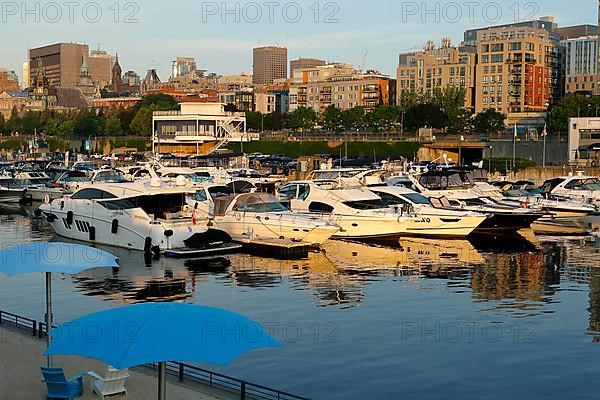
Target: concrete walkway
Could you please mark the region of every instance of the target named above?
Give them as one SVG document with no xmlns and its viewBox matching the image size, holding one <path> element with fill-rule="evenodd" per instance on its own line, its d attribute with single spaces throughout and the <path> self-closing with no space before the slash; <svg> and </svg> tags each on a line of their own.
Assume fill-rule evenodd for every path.
<svg viewBox="0 0 600 400">
<path fill-rule="evenodd" d="M 4 327 L 0 328 L 0 400 L 39 399 L 44 399 L 47 393 L 45 385 L 42 381 L 40 367 L 46 365 L 46 358 L 42 356 L 46 346 L 45 341 L 37 339 L 26 332 Z M 157 398 L 157 378 L 152 375 L 151 369 L 139 369 L 131 372 L 126 384 L 128 396 L 114 396 L 110 399 L 127 400 L 144 400 Z M 105 373 L 106 365 L 97 361 L 81 357 L 53 357 L 53 366 L 63 368 L 68 379 L 82 372 L 95 371 L 102 377 Z M 167 397 L 171 400 L 186 400 L 190 399 L 207 400 L 227 400 L 233 397 L 213 391 L 209 388 L 196 390 L 176 384 L 171 379 L 167 386 Z M 84 377 L 85 391 L 80 400 L 99 399 L 90 389 L 90 377 Z M 150 374 L 140 373 L 147 370 Z"/>
</svg>

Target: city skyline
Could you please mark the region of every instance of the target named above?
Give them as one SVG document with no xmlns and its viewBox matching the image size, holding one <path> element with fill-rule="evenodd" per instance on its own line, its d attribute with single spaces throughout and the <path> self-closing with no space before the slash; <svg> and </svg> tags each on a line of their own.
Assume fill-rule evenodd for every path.
<svg viewBox="0 0 600 400">
<path fill-rule="evenodd" d="M 112 54 L 119 52 L 122 68 L 143 74 L 148 68 L 156 68 L 162 80 L 170 76 L 171 62 L 178 56 L 195 57 L 200 67 L 226 75 L 252 72 L 252 47 L 274 44 L 287 47 L 290 59 L 305 57 L 321 58 L 330 62 L 346 62 L 394 76 L 398 63 L 398 53 L 420 49 L 429 40 L 440 41 L 442 37 L 450 37 L 455 44 L 460 43 L 464 30 L 514 21 L 518 4 L 519 20 L 534 19 L 548 15 L 554 16 L 559 26 L 586 24 L 597 24 L 596 13 L 597 1 L 586 0 L 578 10 L 590 9 L 584 18 L 571 12 L 568 4 L 563 4 L 557 0 L 547 1 L 535 8 L 530 8 L 530 3 L 516 3 L 512 1 L 483 2 L 470 9 L 459 3 L 444 3 L 426 2 L 427 8 L 420 9 L 421 2 L 390 3 L 385 6 L 374 7 L 352 0 L 339 4 L 339 9 L 328 8 L 330 3 L 316 3 L 312 1 L 282 2 L 280 8 L 274 8 L 270 17 L 267 9 L 255 2 L 260 8 L 246 8 L 250 3 L 239 3 L 237 11 L 228 13 L 220 8 L 220 3 L 196 3 L 186 0 L 175 10 L 153 0 L 139 5 L 139 9 L 123 9 L 126 4 L 119 4 L 120 10 L 117 16 L 109 3 L 101 2 L 102 17 L 98 23 L 85 22 L 84 17 L 89 19 L 93 12 L 88 9 L 86 17 L 81 9 L 73 12 L 73 23 L 67 22 L 68 16 L 65 9 L 59 23 L 50 23 L 51 12 L 42 8 L 32 14 L 20 15 L 21 10 L 16 10 L 14 16 L 3 10 L 5 40 L 11 44 L 10 48 L 2 50 L 1 66 L 16 71 L 22 83 L 22 64 L 25 60 L 27 49 L 57 42 L 73 42 L 89 44 L 91 50 L 99 46 Z M 294 11 L 300 9 L 303 15 L 297 23 L 293 23 Z M 124 23 L 129 13 L 140 22 Z M 256 11 L 264 13 L 257 23 L 250 22 L 258 15 Z M 366 31 L 360 27 L 364 25 L 379 27 Z M 229 2 L 227 7 L 230 12 L 235 9 L 234 2 Z M 180 13 L 180 9 L 192 9 L 196 12 Z M 287 7 L 287 17 L 283 14 L 282 7 Z M 449 4 L 457 4 L 456 8 L 447 8 Z M 169 29 L 170 24 L 177 27 L 176 31 Z M 39 24 L 34 21 L 35 17 L 41 18 Z M 289 8 L 293 2 L 298 8 Z M 499 10 L 502 18 L 497 20 Z"/>
</svg>

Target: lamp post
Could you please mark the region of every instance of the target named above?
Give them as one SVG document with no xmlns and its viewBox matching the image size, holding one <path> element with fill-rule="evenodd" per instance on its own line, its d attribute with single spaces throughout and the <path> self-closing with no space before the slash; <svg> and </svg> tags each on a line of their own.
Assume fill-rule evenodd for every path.
<svg viewBox="0 0 600 400">
<path fill-rule="evenodd" d="M 493 146 L 489 146 L 490 154 L 489 152 L 488 165 L 488 173 L 491 174 L 491 163 L 493 151 Z"/>
<path fill-rule="evenodd" d="M 459 149 L 459 158 L 458 163 L 459 161 L 459 166 L 463 164 L 462 159 L 462 145 L 465 140 L 465 138 L 462 134 L 460 138 Z"/>
</svg>

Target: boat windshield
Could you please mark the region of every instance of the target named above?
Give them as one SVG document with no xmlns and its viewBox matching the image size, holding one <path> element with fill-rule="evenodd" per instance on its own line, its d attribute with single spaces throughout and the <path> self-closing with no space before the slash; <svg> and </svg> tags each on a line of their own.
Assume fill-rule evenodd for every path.
<svg viewBox="0 0 600 400">
<path fill-rule="evenodd" d="M 418 204 L 431 205 L 431 202 L 425 197 L 420 194 L 416 193 L 410 193 L 412 194 L 408 194 L 402 195 L 405 197 L 415 204 Z"/>
<path fill-rule="evenodd" d="M 234 208 L 235 210 L 245 212 L 284 212 L 288 209 L 278 201 L 277 198 L 270 194 L 264 193 L 253 193 L 251 194 L 243 195 L 239 197 Z"/>
<path fill-rule="evenodd" d="M 473 179 L 471 174 L 467 172 L 461 171 L 462 172 L 442 173 L 437 174 L 433 173 L 425 174 L 420 177 L 419 183 L 429 190 L 441 190 L 453 188 L 467 188 L 473 186 Z"/>
<path fill-rule="evenodd" d="M 126 182 L 126 180 L 123 175 L 123 174 L 116 171 L 101 171 L 103 172 L 98 172 L 94 179 L 95 182 L 104 182 L 119 183 Z"/>
<path fill-rule="evenodd" d="M 143 209 L 148 215 L 157 219 L 168 219 L 167 215 L 180 212 L 185 204 L 185 194 L 181 193 L 177 193 L 173 194 L 149 195 L 123 199 L 119 199 L 97 202 L 102 206 L 107 209 L 114 211 L 121 210 L 125 210 L 139 208 Z"/>
<path fill-rule="evenodd" d="M 600 190 L 600 180 L 596 178 L 586 178 L 584 179 L 577 179 L 570 182 L 565 185 L 565 189 L 576 190 L 588 190 L 586 191 Z"/>
</svg>

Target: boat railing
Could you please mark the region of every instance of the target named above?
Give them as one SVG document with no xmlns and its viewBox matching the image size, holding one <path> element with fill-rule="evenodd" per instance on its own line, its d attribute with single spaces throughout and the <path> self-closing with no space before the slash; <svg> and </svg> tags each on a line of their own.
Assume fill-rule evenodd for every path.
<svg viewBox="0 0 600 400">
<path fill-rule="evenodd" d="M 180 383 L 189 382 L 207 386 L 211 388 L 239 396 L 240 399 L 275 400 L 308 400 L 308 398 L 295 395 L 282 391 L 246 381 L 223 374 L 211 371 L 195 366 L 178 362 L 169 362 L 167 365 L 167 373 L 172 376 L 175 376 Z M 38 321 L 1 310 L 0 311 L 0 326 L 7 325 L 22 331 L 31 332 L 31 335 L 40 338 L 46 337 L 48 331 L 46 323 Z M 144 365 L 143 367 L 153 369 L 158 369 L 158 363 Z"/>
</svg>

